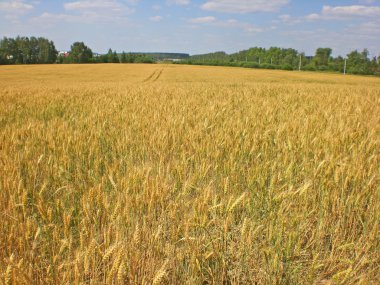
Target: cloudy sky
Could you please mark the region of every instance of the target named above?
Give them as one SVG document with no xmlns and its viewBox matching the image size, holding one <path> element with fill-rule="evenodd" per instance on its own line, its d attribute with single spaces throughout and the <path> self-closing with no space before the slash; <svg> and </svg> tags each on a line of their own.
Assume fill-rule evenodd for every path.
<svg viewBox="0 0 380 285">
<path fill-rule="evenodd" d="M 312 55 L 317 47 L 332 47 L 335 55 L 346 55 L 350 50 L 368 48 L 372 57 L 380 53 L 380 0 L 335 0 L 331 1 L 313 0 L 163 0 L 44 0 L 37 1 L 29 0 L 0 0 L 0 36 L 14 37 L 18 35 L 31 36 L 43 36 L 53 40 L 59 50 L 68 50 L 74 41 L 83 41 L 96 52 L 106 52 L 110 47 L 119 51 L 139 51 L 186 52 L 192 54 L 219 51 L 234 52 L 254 46 L 268 47 L 272 46 L 291 47 Z"/>
</svg>

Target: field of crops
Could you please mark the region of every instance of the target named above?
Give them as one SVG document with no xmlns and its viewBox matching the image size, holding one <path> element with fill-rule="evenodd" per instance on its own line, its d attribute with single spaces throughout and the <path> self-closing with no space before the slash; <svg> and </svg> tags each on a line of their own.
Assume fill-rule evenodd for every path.
<svg viewBox="0 0 380 285">
<path fill-rule="evenodd" d="M 326 284 L 380 284 L 380 78 L 297 72 L 253 70 L 235 68 L 164 65 L 108 65 L 1 66 L 0 74 L 0 284 Z"/>
</svg>

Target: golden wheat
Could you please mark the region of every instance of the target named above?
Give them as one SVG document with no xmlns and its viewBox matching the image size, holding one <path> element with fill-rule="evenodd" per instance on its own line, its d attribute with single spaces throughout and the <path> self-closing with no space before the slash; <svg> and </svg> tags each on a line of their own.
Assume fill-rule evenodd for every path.
<svg viewBox="0 0 380 285">
<path fill-rule="evenodd" d="M 110 65 L 0 66 L 0 281 L 5 284 L 377 284 L 380 279 L 380 78 L 297 72 L 253 70 L 235 68 L 164 65 Z"/>
</svg>

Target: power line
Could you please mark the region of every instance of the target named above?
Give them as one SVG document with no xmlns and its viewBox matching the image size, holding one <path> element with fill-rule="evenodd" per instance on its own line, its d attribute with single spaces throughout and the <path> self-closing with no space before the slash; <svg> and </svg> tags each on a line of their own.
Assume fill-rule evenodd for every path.
<svg viewBox="0 0 380 285">
<path fill-rule="evenodd" d="M 302 61 L 302 55 L 300 55 L 299 64 L 299 71 L 301 71 Z"/>
<path fill-rule="evenodd" d="M 345 57 L 344 64 L 344 75 L 346 75 L 347 59 Z"/>
</svg>

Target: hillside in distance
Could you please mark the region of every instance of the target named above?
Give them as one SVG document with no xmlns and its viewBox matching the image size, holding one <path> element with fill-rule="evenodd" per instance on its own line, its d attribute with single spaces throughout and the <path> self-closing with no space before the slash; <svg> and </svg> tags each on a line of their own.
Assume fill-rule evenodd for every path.
<svg viewBox="0 0 380 285">
<path fill-rule="evenodd" d="M 131 54 L 144 54 L 148 56 L 149 56 L 155 60 L 174 59 L 187 59 L 191 56 L 189 54 L 185 53 L 175 53 L 157 52 L 131 52 Z"/>
</svg>

